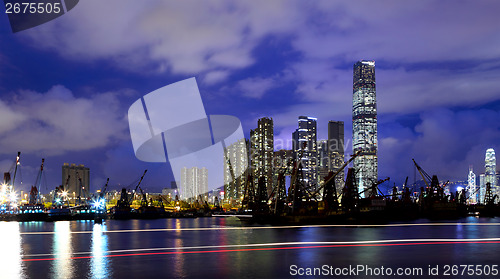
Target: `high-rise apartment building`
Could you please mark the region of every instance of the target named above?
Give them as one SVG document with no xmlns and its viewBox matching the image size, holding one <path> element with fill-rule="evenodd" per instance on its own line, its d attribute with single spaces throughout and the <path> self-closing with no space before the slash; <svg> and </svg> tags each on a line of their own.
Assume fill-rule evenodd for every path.
<svg viewBox="0 0 500 279">
<path fill-rule="evenodd" d="M 293 149 L 295 153 L 295 156 L 298 160 L 300 155 L 303 173 L 303 184 L 309 187 L 312 186 L 316 187 L 318 184 L 317 170 L 318 164 L 317 135 L 317 119 L 313 117 L 299 116 L 298 121 L 298 128 L 292 135 Z"/>
<path fill-rule="evenodd" d="M 193 198 L 194 200 L 198 199 L 200 195 L 205 199 L 205 196 L 208 192 L 208 171 L 205 167 L 201 168 L 196 167 L 188 168 L 185 167 L 181 169 L 181 187 L 180 192 L 181 196 L 180 198 L 184 200 Z"/>
<path fill-rule="evenodd" d="M 353 113 L 352 117 L 353 125 L 353 153 L 361 152 L 360 156 L 354 158 L 354 167 L 356 171 L 356 181 L 360 192 L 377 181 L 378 177 L 377 138 L 377 117 L 376 94 L 375 69 L 375 62 L 362 60 L 353 65 Z M 371 194 L 367 192 L 364 194 Z"/>
<path fill-rule="evenodd" d="M 224 186 L 225 198 L 228 200 L 238 201 L 243 197 L 247 178 L 247 174 L 246 172 L 248 165 L 248 158 L 247 147 L 248 143 L 246 139 L 241 139 L 230 145 L 225 148 L 224 173 Z M 241 173 L 244 175 L 237 175 Z"/>
<path fill-rule="evenodd" d="M 254 181 L 255 188 L 257 188 L 259 178 L 264 176 L 267 189 L 268 197 L 271 193 L 273 188 L 273 171 L 274 141 L 274 130 L 272 118 L 263 117 L 259 119 L 257 128 L 250 131 L 250 164 Z"/>
</svg>

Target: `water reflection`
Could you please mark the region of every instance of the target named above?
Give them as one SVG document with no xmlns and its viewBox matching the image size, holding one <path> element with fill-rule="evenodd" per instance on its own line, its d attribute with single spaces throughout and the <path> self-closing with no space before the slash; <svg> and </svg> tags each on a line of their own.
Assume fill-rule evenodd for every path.
<svg viewBox="0 0 500 279">
<path fill-rule="evenodd" d="M 90 265 L 91 273 L 91 278 L 111 278 L 109 263 L 109 258 L 105 256 L 108 250 L 108 236 L 103 233 L 106 229 L 106 225 L 102 224 L 94 224 L 91 243 L 91 250 L 92 256 Z"/>
<path fill-rule="evenodd" d="M 173 270 L 175 277 L 179 278 L 183 278 L 186 277 L 185 270 L 186 270 L 185 261 L 185 255 L 183 254 L 175 254 L 174 257 L 173 266 L 174 264 L 174 270 Z M 183 247 L 183 241 L 181 235 L 182 235 L 182 231 L 178 230 L 182 228 L 180 219 L 176 219 L 175 224 L 175 230 L 176 228 L 175 234 L 174 247 Z"/>
<path fill-rule="evenodd" d="M 24 271 L 24 267 L 22 263 L 22 257 L 21 238 L 19 226 L 19 223 L 15 222 L 0 222 L 0 238 L 2 241 L 0 247 L 0 270 L 2 278 L 25 278 Z"/>
<path fill-rule="evenodd" d="M 74 274 L 74 270 L 73 263 L 71 258 L 72 256 L 73 248 L 71 242 L 72 234 L 71 236 L 70 221 L 59 221 L 54 223 L 54 229 L 55 233 L 53 239 L 53 251 L 55 260 L 52 262 L 51 273 L 51 278 L 72 278 Z"/>
</svg>

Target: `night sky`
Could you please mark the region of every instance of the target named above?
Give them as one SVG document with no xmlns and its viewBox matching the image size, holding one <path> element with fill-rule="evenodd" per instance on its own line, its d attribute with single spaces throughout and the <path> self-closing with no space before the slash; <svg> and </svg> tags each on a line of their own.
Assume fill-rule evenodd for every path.
<svg viewBox="0 0 500 279">
<path fill-rule="evenodd" d="M 466 180 L 469 165 L 473 165 L 476 175 L 484 171 L 485 150 L 490 147 L 500 152 L 500 1 L 330 1 L 276 1 L 174 1 L 82 0 L 73 10 L 57 19 L 37 27 L 13 34 L 3 7 L 0 17 L 0 172 L 9 171 L 17 151 L 22 151 L 22 180 L 25 189 L 34 182 L 41 158 L 45 158 L 48 191 L 61 183 L 61 166 L 65 162 L 90 166 L 92 189 L 100 188 L 108 176 L 113 189 L 129 185 L 140 177 L 144 169 L 149 169 L 143 184 L 147 190 L 155 192 L 170 184 L 173 177 L 168 164 L 142 162 L 135 158 L 128 128 L 127 110 L 134 101 L 153 90 L 190 77 L 196 77 L 207 114 L 233 115 L 241 119 L 246 137 L 256 127 L 258 118 L 268 116 L 274 119 L 276 139 L 289 141 L 299 115 L 318 117 L 318 139 L 326 139 L 328 120 L 345 121 L 347 153 L 351 153 L 352 66 L 358 60 L 376 60 L 376 70 L 379 132 L 379 178 L 391 177 L 391 183 L 402 184 L 406 175 L 413 181 L 413 158 L 430 174 L 437 174 L 441 180 Z"/>
</svg>

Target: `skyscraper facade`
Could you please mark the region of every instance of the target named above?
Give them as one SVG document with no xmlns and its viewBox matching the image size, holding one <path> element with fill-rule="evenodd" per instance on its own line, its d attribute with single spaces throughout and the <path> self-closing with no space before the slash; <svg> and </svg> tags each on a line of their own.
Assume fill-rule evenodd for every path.
<svg viewBox="0 0 500 279">
<path fill-rule="evenodd" d="M 224 186 L 225 198 L 229 201 L 239 201 L 243 196 L 244 189 L 247 178 L 246 172 L 248 164 L 248 160 L 247 145 L 248 143 L 246 139 L 241 139 L 230 145 L 225 148 L 224 173 Z M 242 173 L 244 175 L 236 175 Z"/>
<path fill-rule="evenodd" d="M 264 177 L 267 189 L 268 197 L 271 193 L 273 188 L 273 171 L 274 143 L 274 130 L 272 118 L 263 117 L 259 119 L 257 128 L 250 131 L 250 164 L 255 187 L 256 188 L 259 177 Z"/>
<path fill-rule="evenodd" d="M 320 186 L 324 180 L 324 179 L 328 174 L 330 170 L 331 162 L 330 163 L 329 149 L 328 140 L 320 140 L 317 142 L 318 154 L 318 172 L 317 170 L 318 176 L 318 182 Z"/>
<path fill-rule="evenodd" d="M 299 116 L 298 123 L 298 128 L 292 135 L 293 149 L 295 153 L 295 157 L 298 159 L 300 153 L 303 173 L 303 185 L 316 187 L 318 183 L 317 170 L 318 165 L 317 134 L 317 119 L 313 117 Z"/>
<path fill-rule="evenodd" d="M 353 81 L 353 114 L 352 118 L 353 124 L 353 153 L 362 152 L 359 156 L 354 159 L 354 167 L 356 171 L 356 181 L 360 192 L 377 181 L 378 177 L 377 138 L 377 119 L 376 96 L 375 67 L 375 62 L 362 60 L 354 64 Z M 367 192 L 364 194 L 371 194 Z"/>
<path fill-rule="evenodd" d="M 490 183 L 491 191 L 493 196 L 499 193 L 498 190 L 496 174 L 496 158 L 494 149 L 490 148 L 486 151 L 485 160 L 485 167 L 484 188 L 481 192 L 485 193 L 487 184 Z"/>
<path fill-rule="evenodd" d="M 318 156 L 318 167 L 323 168 L 325 168 L 329 169 L 331 164 L 330 165 L 329 151 L 328 140 L 318 140 L 317 142 Z"/>
<path fill-rule="evenodd" d="M 485 181 L 485 174 L 483 173 L 479 175 L 479 184 L 478 199 L 480 203 L 484 203 L 485 192 L 486 188 Z"/>
<path fill-rule="evenodd" d="M 329 121 L 328 126 L 328 152 L 330 164 L 329 167 L 329 171 L 335 172 L 339 170 L 344 163 L 344 153 L 345 149 L 344 144 L 344 121 Z M 338 194 L 344 186 L 344 172 L 343 170 L 335 177 L 335 183 L 337 190 Z"/>
<path fill-rule="evenodd" d="M 90 185 L 90 178 L 89 180 L 90 172 L 88 168 L 81 164 L 80 165 L 64 163 L 62 167 L 62 183 L 64 190 L 68 192 L 69 197 L 79 197 L 84 198 L 89 197 Z"/>
<path fill-rule="evenodd" d="M 469 166 L 468 181 L 467 189 L 468 195 L 468 203 L 470 204 L 474 204 L 478 202 L 478 198 L 477 200 L 478 194 L 476 188 L 476 176 L 474 172 L 473 171 L 473 167 L 471 166 Z"/>
<path fill-rule="evenodd" d="M 201 168 L 196 167 L 188 168 L 185 167 L 181 169 L 181 199 L 198 199 L 201 194 L 205 200 L 205 196 L 208 192 L 208 171 L 205 167 Z"/>
</svg>

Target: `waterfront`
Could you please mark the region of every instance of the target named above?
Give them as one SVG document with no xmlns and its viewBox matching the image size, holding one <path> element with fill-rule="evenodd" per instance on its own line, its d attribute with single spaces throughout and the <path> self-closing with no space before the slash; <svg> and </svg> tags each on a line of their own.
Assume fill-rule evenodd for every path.
<svg viewBox="0 0 500 279">
<path fill-rule="evenodd" d="M 124 221 L 108 220 L 99 225 L 91 221 L 31 222 L 0 222 L 0 232 L 3 244 L 0 264 L 1 278 L 148 278 L 152 277 L 171 278 L 290 278 L 290 264 L 302 267 L 319 267 L 326 265 L 341 267 L 360 264 L 375 267 L 423 267 L 426 271 L 429 265 L 450 265 L 471 264 L 492 265 L 499 264 L 497 255 L 500 248 L 500 218 L 469 218 L 430 224 L 427 220 L 417 220 L 414 224 L 370 226 L 271 226 L 243 227 L 235 217 L 225 218 L 209 218 L 183 219 L 133 220 Z M 464 243 L 463 239 L 476 239 L 471 243 Z"/>
</svg>

